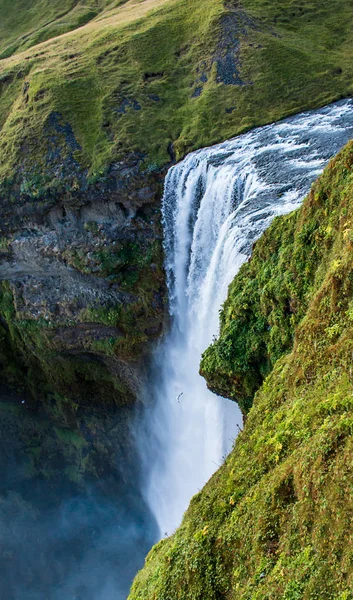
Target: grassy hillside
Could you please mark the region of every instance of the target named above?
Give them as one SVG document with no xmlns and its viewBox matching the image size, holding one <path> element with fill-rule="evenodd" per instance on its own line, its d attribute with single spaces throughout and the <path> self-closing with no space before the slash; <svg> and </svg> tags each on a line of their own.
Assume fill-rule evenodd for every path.
<svg viewBox="0 0 353 600">
<path fill-rule="evenodd" d="M 234 398 L 248 398 L 242 409 L 249 411 L 244 429 L 226 461 L 201 492 L 193 498 L 181 526 L 171 538 L 161 541 L 151 552 L 131 591 L 130 600 L 252 600 L 351 599 L 353 586 L 352 522 L 353 514 L 353 417 L 352 339 L 353 335 L 353 143 L 350 143 L 328 166 L 300 209 L 288 216 L 277 218 L 255 247 L 251 261 L 244 265 L 235 279 L 223 311 L 220 339 L 205 354 L 201 367 L 213 388 Z M 265 376 L 250 408 L 251 395 Z"/>
<path fill-rule="evenodd" d="M 167 163 L 174 154 L 179 157 L 189 150 L 224 139 L 252 127 L 353 93 L 353 6 L 349 0 L 276 1 L 260 0 L 138 0 L 127 1 L 89 0 L 79 2 L 38 0 L 29 6 L 22 0 L 0 0 L 0 53 L 0 149 L 2 157 L 0 177 L 11 183 L 20 163 L 27 172 L 45 173 L 45 145 L 40 143 L 50 113 L 60 113 L 64 122 L 69 123 L 79 144 L 75 158 L 96 177 L 102 176 L 107 165 L 128 152 L 141 151 L 150 170 Z"/>
<path fill-rule="evenodd" d="M 85 24 L 99 14 L 106 5 L 117 6 L 127 0 L 82 0 L 31 0 L 3 0 L 0 5 L 0 57 L 5 58 L 22 49 L 28 48 L 40 42 L 45 41 L 53 37 L 74 29 Z"/>
</svg>

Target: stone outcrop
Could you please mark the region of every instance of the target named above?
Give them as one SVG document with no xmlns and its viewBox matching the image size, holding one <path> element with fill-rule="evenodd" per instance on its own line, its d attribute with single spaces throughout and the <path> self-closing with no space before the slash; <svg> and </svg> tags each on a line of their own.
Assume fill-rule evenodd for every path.
<svg viewBox="0 0 353 600">
<path fill-rule="evenodd" d="M 90 184 L 86 172 L 76 163 L 73 154 L 78 145 L 68 124 L 63 123 L 59 115 L 52 114 L 43 138 L 43 144 L 47 144 L 45 182 L 26 165 L 26 157 L 9 191 L 3 190 L 0 206 L 1 231 L 0 274 L 3 301 L 10 310 L 2 312 L 2 323 L 5 337 L 22 368 L 23 382 L 31 387 L 29 364 L 35 364 L 36 378 L 40 372 L 52 391 L 77 399 L 105 395 L 118 404 L 132 403 L 138 392 L 149 343 L 161 334 L 165 317 L 165 297 L 159 204 L 163 177 L 161 172 L 146 173 L 141 168 L 143 157 L 135 153 L 112 165 L 102 179 Z"/>
</svg>

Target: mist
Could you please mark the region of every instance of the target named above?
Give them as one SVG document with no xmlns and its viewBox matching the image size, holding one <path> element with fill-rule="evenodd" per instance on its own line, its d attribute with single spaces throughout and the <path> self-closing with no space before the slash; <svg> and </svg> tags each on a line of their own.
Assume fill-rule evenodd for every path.
<svg viewBox="0 0 353 600">
<path fill-rule="evenodd" d="M 128 459 L 118 446 L 111 456 L 115 436 L 103 428 L 107 440 L 104 448 L 99 442 L 101 453 L 107 452 L 99 477 L 86 476 L 80 481 L 71 481 L 68 476 L 67 466 L 58 446 L 51 443 L 55 434 L 52 423 L 28 407 L 29 400 L 2 390 L 0 404 L 1 432 L 0 447 L 1 465 L 0 500 L 0 598 L 9 600 L 125 600 L 134 576 L 143 565 L 145 556 L 158 537 L 156 523 L 141 494 L 140 488 L 141 474 L 131 445 Z M 39 441 L 41 448 L 40 465 L 35 466 L 32 459 Z"/>
</svg>

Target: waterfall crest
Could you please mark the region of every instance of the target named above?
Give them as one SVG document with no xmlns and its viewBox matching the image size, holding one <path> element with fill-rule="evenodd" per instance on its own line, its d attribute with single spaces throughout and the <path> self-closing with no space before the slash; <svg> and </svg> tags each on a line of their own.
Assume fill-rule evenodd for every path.
<svg viewBox="0 0 353 600">
<path fill-rule="evenodd" d="M 145 424 L 146 432 L 141 450 L 148 476 L 146 496 L 159 525 L 161 536 L 171 534 L 178 525 L 191 498 L 206 482 L 230 450 L 241 420 L 240 412 L 235 403 L 217 397 L 207 390 L 204 380 L 198 374 L 200 357 L 219 330 L 219 310 L 227 295 L 227 288 L 242 264 L 249 256 L 253 244 L 269 225 L 275 216 L 287 213 L 298 207 L 310 188 L 329 160 L 353 135 L 353 101 L 346 100 L 263 127 L 221 144 L 194 152 L 170 169 L 166 179 L 163 203 L 164 244 L 171 319 L 171 329 L 156 351 L 152 379 L 148 395 L 154 406 L 146 408 Z"/>
</svg>

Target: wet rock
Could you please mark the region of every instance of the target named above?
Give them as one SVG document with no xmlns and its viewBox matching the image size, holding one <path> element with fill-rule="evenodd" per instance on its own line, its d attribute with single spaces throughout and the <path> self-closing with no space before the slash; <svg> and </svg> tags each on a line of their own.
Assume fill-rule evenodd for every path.
<svg viewBox="0 0 353 600">
<path fill-rule="evenodd" d="M 148 98 L 154 102 L 160 102 L 161 100 L 160 96 L 156 94 L 148 94 Z"/>
<path fill-rule="evenodd" d="M 122 114 L 126 113 L 127 109 L 131 109 L 137 111 L 141 110 L 141 106 L 136 99 L 132 98 L 124 98 L 117 109 L 115 109 L 115 112 Z"/>
<path fill-rule="evenodd" d="M 193 99 L 194 98 L 198 98 L 197 97 L 201 96 L 203 89 L 201 86 L 199 86 L 195 88 L 192 94 Z"/>
</svg>

